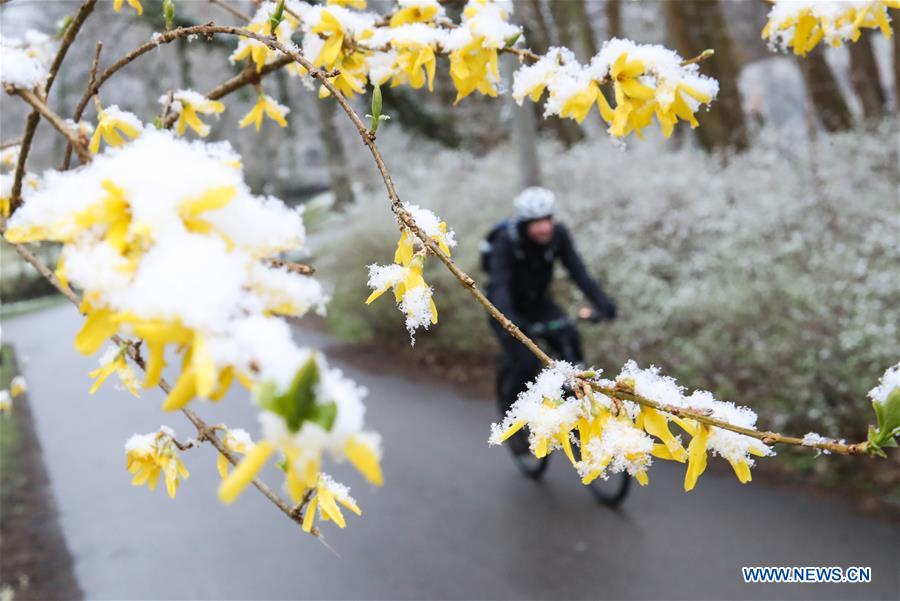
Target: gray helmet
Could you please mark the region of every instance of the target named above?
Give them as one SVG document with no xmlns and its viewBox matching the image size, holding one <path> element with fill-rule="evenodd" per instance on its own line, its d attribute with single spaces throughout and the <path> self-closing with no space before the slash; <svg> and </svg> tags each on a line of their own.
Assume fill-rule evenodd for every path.
<svg viewBox="0 0 900 601">
<path fill-rule="evenodd" d="M 555 195 L 549 190 L 542 187 L 529 187 L 522 191 L 514 200 L 515 216 L 518 221 L 529 221 L 552 216 L 555 210 Z"/>
</svg>

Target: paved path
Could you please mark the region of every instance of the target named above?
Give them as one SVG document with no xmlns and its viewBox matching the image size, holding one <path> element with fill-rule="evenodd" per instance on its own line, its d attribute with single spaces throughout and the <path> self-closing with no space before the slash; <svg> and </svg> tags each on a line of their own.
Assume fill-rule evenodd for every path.
<svg viewBox="0 0 900 601">
<path fill-rule="evenodd" d="M 346 367 L 346 371 L 370 389 L 368 422 L 385 436 L 385 487 L 374 491 L 345 469 L 331 470 L 352 487 L 364 517 L 349 516 L 346 530 L 323 525 L 340 558 L 309 538 L 252 490 L 228 508 L 216 501 L 215 455 L 207 448 L 191 451 L 185 459 L 192 475 L 171 502 L 162 489 L 133 488 L 124 467 L 123 443 L 131 433 L 151 431 L 166 422 L 184 438 L 192 432 L 184 417 L 160 413 L 161 392 L 151 391 L 138 400 L 107 385 L 93 397 L 87 394 L 96 359 L 77 356 L 70 345 L 80 322 L 72 306 L 60 306 L 4 322 L 2 337 L 14 344 L 24 364 L 38 432 L 80 584 L 90 599 L 257 598 L 620 598 L 624 599 L 839 598 L 899 599 L 898 526 L 858 516 L 840 504 L 759 483 L 742 486 L 724 470 L 705 475 L 691 495 L 681 492 L 682 469 L 667 464 L 653 467 L 649 488 L 635 488 L 620 513 L 597 507 L 564 461 L 555 458 L 541 484 L 519 476 L 504 449 L 489 448 L 485 441 L 493 414 L 492 403 L 467 399 L 451 389 Z M 741 582 L 742 565 L 871 566 L 874 582 L 866 585 L 752 585 Z M 210 421 L 244 426 L 256 433 L 254 413 L 237 388 L 222 404 L 196 407 Z M 330 344 L 322 335 L 303 332 L 316 345 Z M 272 471 L 266 477 L 281 483 Z"/>
</svg>

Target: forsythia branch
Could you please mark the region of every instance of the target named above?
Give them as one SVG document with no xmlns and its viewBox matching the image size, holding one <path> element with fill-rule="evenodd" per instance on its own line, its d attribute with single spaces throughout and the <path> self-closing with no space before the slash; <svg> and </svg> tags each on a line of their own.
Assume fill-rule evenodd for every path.
<svg viewBox="0 0 900 601">
<path fill-rule="evenodd" d="M 180 410 L 197 430 L 199 442 L 208 442 L 232 464 L 236 466 L 240 462 L 226 447 L 222 440 L 215 434 L 215 428 L 206 423 L 202 418 L 189 408 L 185 407 Z M 36 268 L 41 275 L 49 281 L 69 300 L 78 307 L 81 303 L 81 299 L 69 288 L 61 284 L 54 274 L 52 270 L 23 245 L 13 244 L 14 250 L 27 262 Z M 296 523 L 302 525 L 304 514 L 305 502 L 292 507 L 256 477 L 251 482 L 258 490 L 287 516 Z M 138 348 L 117 336 L 113 336 L 112 340 L 120 345 L 124 344 L 127 352 L 130 357 L 142 370 L 146 371 L 146 364 Z M 171 387 L 166 380 L 161 378 L 158 387 L 167 394 L 171 391 Z M 321 540 L 320 531 L 314 526 L 310 532 Z"/>
</svg>

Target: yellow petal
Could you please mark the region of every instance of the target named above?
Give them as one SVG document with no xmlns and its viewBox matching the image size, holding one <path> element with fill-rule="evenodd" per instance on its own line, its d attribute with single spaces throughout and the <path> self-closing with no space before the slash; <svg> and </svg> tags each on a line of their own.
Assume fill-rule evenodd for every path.
<svg viewBox="0 0 900 601">
<path fill-rule="evenodd" d="M 351 435 L 348 439 L 345 445 L 345 453 L 350 463 L 371 483 L 380 487 L 383 483 L 383 476 L 378 457 L 374 450 L 367 444 L 359 441 Z"/>
<path fill-rule="evenodd" d="M 196 378 L 192 368 L 184 370 L 162 406 L 163 411 L 172 411 L 180 409 L 188 404 L 196 394 Z"/>
<path fill-rule="evenodd" d="M 319 486 L 317 496 L 320 502 L 322 511 L 325 516 L 332 520 L 341 528 L 345 528 L 346 524 L 345 520 L 337 504 L 331 491 L 323 486 Z"/>
<path fill-rule="evenodd" d="M 705 471 L 707 464 L 707 447 L 710 430 L 708 426 L 700 423 L 697 434 L 692 439 L 688 447 L 688 466 L 685 477 L 684 485 L 685 491 L 689 491 L 693 489 L 700 475 Z"/>
<path fill-rule="evenodd" d="M 113 319 L 113 314 L 109 310 L 103 309 L 97 309 L 89 312 L 82 327 L 78 333 L 75 340 L 74 346 L 77 351 L 85 355 L 89 355 L 94 354 L 107 339 L 116 333 L 118 329 L 118 325 Z"/>
<path fill-rule="evenodd" d="M 217 469 L 220 476 L 223 480 L 228 476 L 228 474 L 230 463 L 226 457 L 222 454 L 218 452 L 217 461 Z"/>
<path fill-rule="evenodd" d="M 318 503 L 318 498 L 314 497 L 307 506 L 305 510 L 302 526 L 303 531 L 308 533 L 311 532 Z"/>
<path fill-rule="evenodd" d="M 225 480 L 223 480 L 218 489 L 218 496 L 223 503 L 229 504 L 235 501 L 238 496 L 252 481 L 275 450 L 270 442 L 263 440 L 254 446 Z"/>
</svg>

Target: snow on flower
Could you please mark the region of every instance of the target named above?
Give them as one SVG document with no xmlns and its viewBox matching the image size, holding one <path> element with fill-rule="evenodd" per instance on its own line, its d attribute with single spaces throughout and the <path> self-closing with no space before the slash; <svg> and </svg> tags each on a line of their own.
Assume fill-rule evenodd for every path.
<svg viewBox="0 0 900 601">
<path fill-rule="evenodd" d="M 317 511 L 319 519 L 325 521 L 332 521 L 341 528 L 346 528 L 346 521 L 338 505 L 342 505 L 357 515 L 361 515 L 361 511 L 356 502 L 349 494 L 349 488 L 335 481 L 328 474 L 320 473 L 315 486 L 315 494 L 311 499 L 305 511 L 302 529 L 307 532 L 311 532 Z"/>
<path fill-rule="evenodd" d="M 126 358 L 125 347 L 120 348 L 114 345 L 109 345 L 102 355 L 100 356 L 99 361 L 101 367 L 93 371 L 89 372 L 88 376 L 96 379 L 89 392 L 90 394 L 94 394 L 108 377 L 113 373 L 117 374 L 125 388 L 135 397 L 139 396 L 137 391 L 140 383 L 135 373 L 127 362 Z"/>
<path fill-rule="evenodd" d="M 149 355 L 145 387 L 154 386 L 160 378 L 166 345 L 175 345 L 183 349 L 185 366 L 164 408 L 177 409 L 196 396 L 215 399 L 222 397 L 234 376 L 249 378 L 256 364 L 255 357 L 242 355 L 236 365 L 228 354 L 238 326 L 253 315 L 300 314 L 311 308 L 321 308 L 324 300 L 321 288 L 308 277 L 263 265 L 265 257 L 301 246 L 304 236 L 300 214 L 274 199 L 253 196 L 230 159 L 232 153 L 217 145 L 186 142 L 165 131 L 149 131 L 129 145 L 100 154 L 89 165 L 64 173 L 48 172 L 42 189 L 26 195 L 22 207 L 9 222 L 6 238 L 14 243 L 49 239 L 65 243 L 58 271 L 82 291 L 87 319 L 76 339 L 76 349 L 91 355 L 115 332 L 143 338 Z"/>
<path fill-rule="evenodd" d="M 790 48 L 797 56 L 804 56 L 823 41 L 838 48 L 846 41 L 856 42 L 863 28 L 879 29 L 887 37 L 891 37 L 892 33 L 888 8 L 900 9 L 900 0 L 776 0 L 768 13 L 768 21 L 762 32 L 762 38 L 768 40 L 770 47 L 784 50 Z"/>
<path fill-rule="evenodd" d="M 95 154 L 99 152 L 101 139 L 113 147 L 122 146 L 125 142 L 122 134 L 129 138 L 137 138 L 143 130 L 143 125 L 133 113 L 121 110 L 118 106 L 112 105 L 100 111 L 98 118 L 98 124 L 90 141 L 89 148 L 91 153 Z"/>
<path fill-rule="evenodd" d="M 583 402 L 566 389 L 571 387 L 576 370 L 574 366 L 566 362 L 560 361 L 541 371 L 533 382 L 529 382 L 527 387 L 518 397 L 500 424 L 492 424 L 489 443 L 493 445 L 500 444 L 526 425 L 530 431 L 529 442 L 532 452 L 539 458 L 558 448 L 563 448 L 568 456 L 572 456 L 569 444 L 569 433 L 576 425 L 579 418 L 585 415 Z"/>
<path fill-rule="evenodd" d="M 531 452 L 539 458 L 556 449 L 562 449 L 575 467 L 585 484 L 611 473 L 626 471 L 642 484 L 648 484 L 647 470 L 654 457 L 688 464 L 685 479 L 685 490 L 691 490 L 705 469 L 708 450 L 730 462 L 741 483 L 749 481 L 754 456 L 771 455 L 771 450 L 758 439 L 704 423 L 690 417 L 679 417 L 643 402 L 615 400 L 601 391 L 622 391 L 657 403 L 695 412 L 748 429 L 755 429 L 756 415 L 750 409 L 714 399 L 708 391 L 696 391 L 687 397 L 674 379 L 661 375 L 658 368 L 642 369 L 629 360 L 615 381 L 599 379 L 595 376 L 589 380 L 571 365 L 560 361 L 544 369 L 517 399 L 500 423 L 491 425 L 490 444 L 500 444 L 527 426 Z M 674 421 L 691 439 L 686 451 L 680 437 L 673 434 L 669 427 Z M 580 459 L 576 460 L 570 439 L 576 431 Z"/>
<path fill-rule="evenodd" d="M 249 434 L 246 430 L 238 428 L 234 429 L 226 429 L 222 441 L 226 449 L 231 453 L 245 455 L 253 448 L 254 444 Z M 217 469 L 223 481 L 228 476 L 229 470 L 229 460 L 220 452 L 217 456 Z"/>
<path fill-rule="evenodd" d="M 640 137 L 642 129 L 648 126 L 655 115 L 665 136 L 669 137 L 679 119 L 688 121 L 693 128 L 699 124 L 693 114 L 704 104 L 708 105 L 718 92 L 718 82 L 700 74 L 696 64 L 686 64 L 678 54 L 659 45 L 639 44 L 626 40 L 615 38 L 604 43 L 603 48 L 586 67 L 579 64 L 570 50 L 563 48 L 553 48 L 535 64 L 521 67 L 514 75 L 513 97 L 521 104 L 526 96 L 538 103 L 545 89 L 549 92 L 545 107 L 544 115 L 557 115 L 583 121 L 596 103 L 603 119 L 610 123 L 609 134 L 615 137 L 624 137 L 633 132 Z M 616 106 L 610 105 L 599 86 L 608 82 L 612 83 Z"/>
<path fill-rule="evenodd" d="M 26 381 L 24 377 L 20 375 L 17 375 L 10 380 L 9 391 L 10 395 L 14 398 L 21 395 L 28 391 L 28 387 Z"/>
<path fill-rule="evenodd" d="M 209 134 L 210 128 L 200 120 L 198 114 L 218 114 L 224 111 L 224 104 L 218 101 L 208 99 L 197 91 L 181 89 L 172 95 L 171 110 L 179 116 L 176 125 L 176 129 L 179 135 L 184 135 L 188 126 L 200 136 L 205 137 Z M 159 100 L 163 105 L 168 101 L 168 96 L 164 94 Z"/>
<path fill-rule="evenodd" d="M 132 486 L 141 486 L 146 484 L 151 491 L 155 489 L 161 474 L 164 479 L 169 497 L 174 498 L 181 481 L 189 478 L 189 473 L 177 453 L 173 440 L 175 435 L 171 429 L 162 425 L 159 431 L 146 434 L 135 434 L 126 441 L 125 447 L 128 471 L 135 475 L 132 480 Z"/>
<path fill-rule="evenodd" d="M 868 394 L 869 398 L 874 402 L 884 405 L 892 392 L 900 387 L 900 363 L 887 369 L 881 377 L 879 381 L 879 385 L 870 390 Z"/>
<path fill-rule="evenodd" d="M 254 106 L 239 122 L 239 127 L 243 128 L 253 124 L 258 132 L 260 129 L 265 115 L 283 127 L 287 127 L 287 122 L 285 117 L 290 111 L 289 107 L 282 105 L 266 94 L 260 93 Z"/>
<path fill-rule="evenodd" d="M 389 266 L 374 264 L 369 266 L 368 286 L 374 290 L 365 301 L 368 305 L 392 287 L 399 308 L 406 316 L 406 326 L 411 338 L 411 343 L 415 343 L 414 332 L 421 327 L 427 328 L 431 324 L 436 324 L 438 319 L 437 308 L 433 299 L 433 290 L 425 281 L 423 275 L 425 257 L 428 251 L 422 242 L 407 227 L 403 226 L 394 257 L 394 264 Z M 451 252 L 450 248 L 456 245 L 455 233 L 448 230 L 445 222 L 440 220 L 433 212 L 405 202 L 403 207 L 413 218 L 418 228 L 437 243 L 442 252 L 449 256 Z"/>
<path fill-rule="evenodd" d="M 253 38 L 240 37 L 236 48 L 228 58 L 231 63 L 242 61 L 249 58 L 259 74 L 265 65 L 277 59 L 279 52 L 271 49 L 265 44 Z M 276 3 L 269 1 L 260 3 L 246 29 L 263 36 L 273 36 L 271 19 L 276 7 Z M 298 20 L 293 16 L 292 11 L 284 11 L 283 18 L 273 33 L 276 40 L 284 44 L 290 43 L 291 38 L 299 24 Z"/>
<path fill-rule="evenodd" d="M 381 452 L 380 438 L 377 433 L 364 429 L 364 397 L 368 391 L 345 377 L 340 370 L 331 367 L 319 352 L 276 344 L 275 352 L 292 367 L 293 375 L 287 383 L 275 376 L 260 381 L 254 388 L 254 399 L 261 409 L 262 439 L 251 448 L 236 469 L 224 480 L 219 489 L 219 496 L 226 503 L 233 502 L 275 452 L 280 453 L 285 474 L 285 487 L 294 502 L 300 502 L 308 490 L 316 488 L 320 482 L 321 466 L 325 452 L 335 461 L 349 461 L 371 484 L 380 485 L 383 480 L 380 466 Z M 293 368 L 299 363 L 300 369 Z"/>
<path fill-rule="evenodd" d="M 45 82 L 52 57 L 51 50 L 56 43 L 49 35 L 33 30 L 27 30 L 24 40 L 7 36 L 0 36 L 0 62 L 3 66 L 0 70 L 0 80 L 2 84 L 24 89 L 32 89 L 41 85 Z"/>
</svg>

